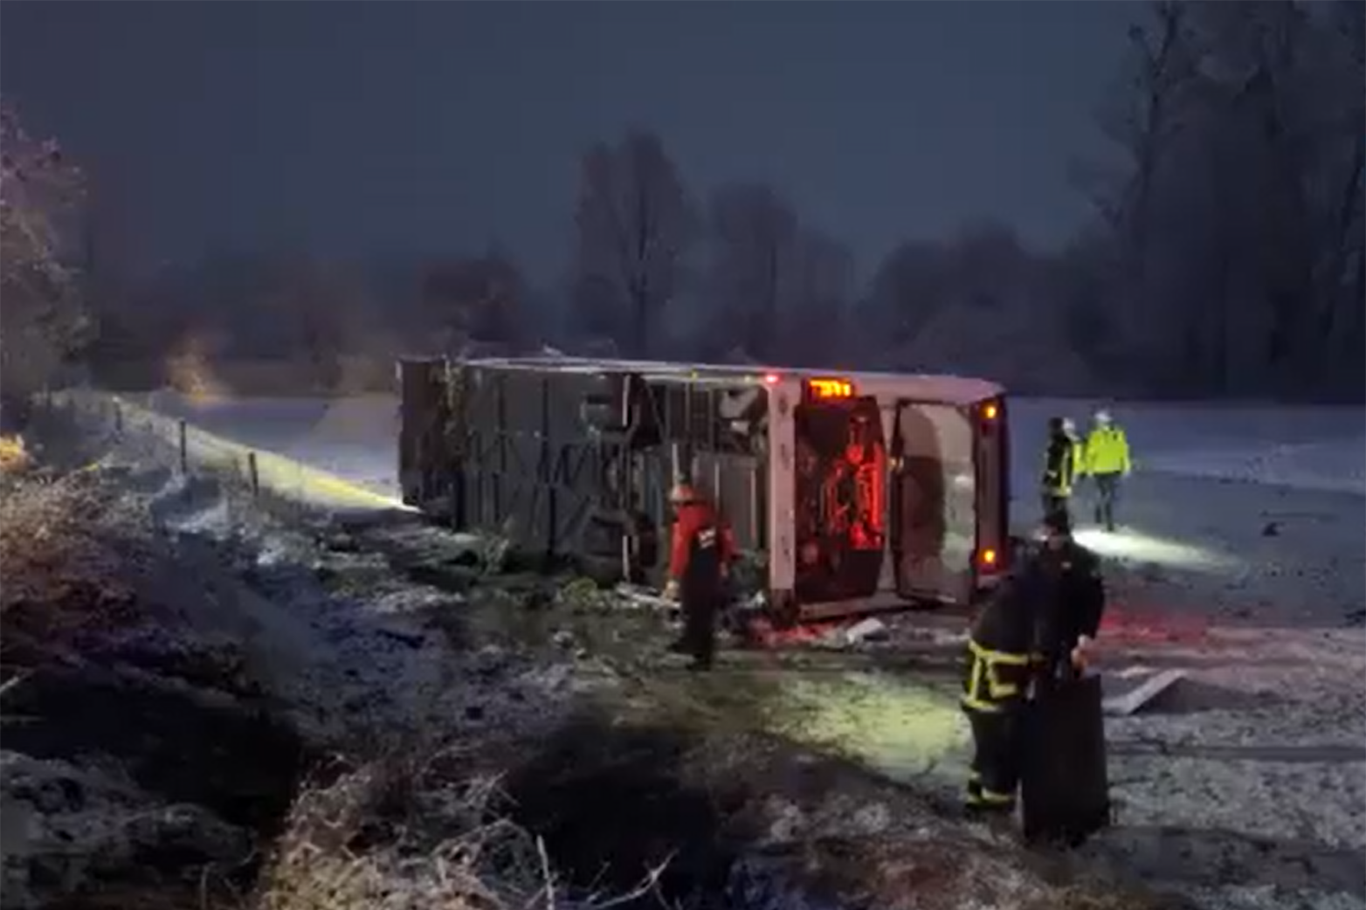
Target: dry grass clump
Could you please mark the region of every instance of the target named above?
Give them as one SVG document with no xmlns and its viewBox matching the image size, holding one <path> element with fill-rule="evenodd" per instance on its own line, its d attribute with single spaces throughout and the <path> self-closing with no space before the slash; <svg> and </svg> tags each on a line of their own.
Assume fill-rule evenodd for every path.
<svg viewBox="0 0 1366 910">
<path fill-rule="evenodd" d="M 32 465 L 32 459 L 21 436 L 13 435 L 0 435 L 0 475 L 20 474 L 28 470 Z"/>
<path fill-rule="evenodd" d="M 102 622 L 119 619 L 118 612 L 129 608 L 133 599 L 126 516 L 114 497 L 101 487 L 97 472 L 87 470 L 53 480 L 7 477 L 0 493 L 0 619 L 8 645 L 12 635 L 57 633 L 98 620 Z"/>
<path fill-rule="evenodd" d="M 501 799 L 495 778 L 476 776 L 460 781 L 446 777 L 453 755 L 439 754 L 420 763 L 404 758 L 387 758 L 344 773 L 331 783 L 305 786 L 296 799 L 274 851 L 259 878 L 252 910 L 500 910 L 511 907 L 554 906 L 535 899 L 553 885 L 543 869 L 538 841 L 497 812 Z"/>
<path fill-rule="evenodd" d="M 297 799 L 272 861 L 261 877 L 256 910 L 367 910 L 374 907 L 449 910 L 508 907 L 527 887 L 505 882 L 491 883 L 490 866 L 520 867 L 536 849 L 526 836 L 511 825 L 490 820 L 491 785 L 480 780 L 461 790 L 447 795 L 455 810 L 444 836 L 410 824 L 409 820 L 384 817 L 400 807 L 388 806 L 395 785 L 388 770 L 376 765 L 346 775 L 330 786 L 305 790 Z"/>
<path fill-rule="evenodd" d="M 496 776 L 473 773 L 467 753 L 445 748 L 420 761 L 407 756 L 382 760 L 345 773 L 331 783 L 306 786 L 297 798 L 274 851 L 261 872 L 252 904 L 253 910 L 475 910 L 552 910 L 568 908 L 542 841 L 506 817 L 506 801 Z M 578 910 L 604 910 L 638 898 L 656 888 L 661 868 L 629 894 L 598 900 L 580 898 L 571 905 Z"/>
</svg>

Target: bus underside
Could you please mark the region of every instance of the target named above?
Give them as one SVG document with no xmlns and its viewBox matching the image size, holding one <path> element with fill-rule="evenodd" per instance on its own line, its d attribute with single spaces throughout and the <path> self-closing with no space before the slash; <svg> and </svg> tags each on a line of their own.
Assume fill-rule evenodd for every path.
<svg viewBox="0 0 1366 910">
<path fill-rule="evenodd" d="M 560 365 L 453 363 L 436 359 L 403 361 L 400 368 L 403 402 L 400 471 L 404 501 L 461 529 L 505 534 L 520 551 L 551 564 L 571 564 L 596 578 L 659 585 L 666 568 L 670 520 L 666 496 L 675 479 L 686 478 L 715 502 L 734 529 L 744 565 L 737 577 L 787 619 L 933 603 L 966 603 L 980 586 L 980 449 L 972 415 L 953 405 L 864 395 L 825 399 L 783 398 L 743 377 Z M 790 421 L 792 447 L 781 441 L 774 425 Z"/>
</svg>

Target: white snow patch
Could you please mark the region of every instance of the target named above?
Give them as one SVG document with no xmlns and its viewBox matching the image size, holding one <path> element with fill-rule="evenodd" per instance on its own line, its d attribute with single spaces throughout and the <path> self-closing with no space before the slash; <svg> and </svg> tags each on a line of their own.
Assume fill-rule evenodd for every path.
<svg viewBox="0 0 1366 910">
<path fill-rule="evenodd" d="M 1271 444 L 1256 448 L 1200 450 L 1155 455 L 1144 460 L 1143 468 L 1169 473 L 1223 480 L 1268 484 L 1307 490 L 1347 493 L 1366 496 L 1366 437 L 1299 444 Z"/>
</svg>

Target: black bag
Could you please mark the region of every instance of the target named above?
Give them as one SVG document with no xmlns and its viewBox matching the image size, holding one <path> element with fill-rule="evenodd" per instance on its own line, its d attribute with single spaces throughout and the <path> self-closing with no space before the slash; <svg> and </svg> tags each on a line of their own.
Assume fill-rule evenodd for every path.
<svg viewBox="0 0 1366 910">
<path fill-rule="evenodd" d="M 1049 842 L 1072 847 L 1111 823 L 1101 683 L 1099 675 L 1055 681 L 1026 706 L 1023 731 L 1022 810 L 1024 839 L 1030 843 Z"/>
</svg>

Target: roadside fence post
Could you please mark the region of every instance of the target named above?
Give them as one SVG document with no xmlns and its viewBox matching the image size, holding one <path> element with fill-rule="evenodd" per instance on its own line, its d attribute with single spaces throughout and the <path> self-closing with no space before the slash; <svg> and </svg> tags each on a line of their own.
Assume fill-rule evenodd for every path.
<svg viewBox="0 0 1366 910">
<path fill-rule="evenodd" d="M 187 476 L 188 472 L 187 426 L 185 419 L 179 419 L 178 424 L 179 460 L 181 473 Z"/>
<path fill-rule="evenodd" d="M 259 473 L 256 451 L 249 451 L 247 456 L 250 484 L 253 497 L 259 497 L 260 490 Z"/>
</svg>

